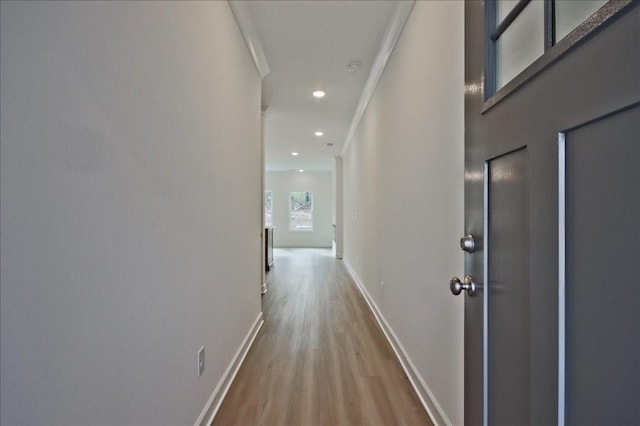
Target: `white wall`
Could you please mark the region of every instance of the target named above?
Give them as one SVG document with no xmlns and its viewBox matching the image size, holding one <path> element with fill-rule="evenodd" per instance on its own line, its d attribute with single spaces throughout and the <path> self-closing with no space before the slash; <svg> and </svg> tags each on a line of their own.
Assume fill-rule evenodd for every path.
<svg viewBox="0 0 640 426">
<path fill-rule="evenodd" d="M 457 245 L 463 232 L 463 100 L 464 88 L 463 65 L 463 1 L 430 1 L 416 3 L 354 138 L 344 157 L 344 257 L 375 302 L 431 392 L 445 420 L 457 425 L 463 424 L 463 297 L 453 297 L 448 288 L 450 276 L 463 274 L 463 254 Z"/>
<path fill-rule="evenodd" d="M 333 204 L 332 183 L 332 172 L 280 172 L 272 171 L 266 173 L 265 182 L 265 190 L 271 190 L 273 194 L 273 207 L 274 247 L 331 247 L 333 238 L 332 215 Z M 313 191 L 313 232 L 296 232 L 289 231 L 289 193 L 296 191 Z"/>
<path fill-rule="evenodd" d="M 261 150 L 260 141 L 260 80 L 227 2 L 2 2 L 1 11 L 1 373 L 1 425 L 32 424 L 193 425 L 260 311 Z M 206 345 L 206 368 L 203 377 L 197 378 L 196 355 L 201 345 Z"/>
</svg>

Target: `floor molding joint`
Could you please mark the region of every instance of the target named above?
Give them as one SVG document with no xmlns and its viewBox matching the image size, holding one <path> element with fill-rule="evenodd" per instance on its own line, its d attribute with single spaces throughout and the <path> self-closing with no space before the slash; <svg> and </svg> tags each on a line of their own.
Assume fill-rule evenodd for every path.
<svg viewBox="0 0 640 426">
<path fill-rule="evenodd" d="M 244 361 L 258 334 L 264 323 L 263 314 L 264 313 L 260 312 L 251 327 L 223 375 L 212 393 L 203 410 L 194 425 L 197 426 L 206 426 L 211 425 L 225 397 Z M 207 418 L 206 422 L 203 421 Z"/>
<path fill-rule="evenodd" d="M 377 306 L 375 302 L 360 279 L 347 260 L 342 261 L 349 275 L 360 292 L 370 310 L 374 316 L 385 337 L 395 354 L 412 386 L 427 413 L 431 419 L 435 426 L 448 425 L 452 424 L 444 412 L 429 388 L 406 352 L 403 346 Z"/>
</svg>

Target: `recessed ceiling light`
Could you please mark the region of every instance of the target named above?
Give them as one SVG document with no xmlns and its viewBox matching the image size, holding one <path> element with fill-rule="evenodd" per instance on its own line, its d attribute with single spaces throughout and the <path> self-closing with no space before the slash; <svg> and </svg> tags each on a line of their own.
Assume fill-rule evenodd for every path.
<svg viewBox="0 0 640 426">
<path fill-rule="evenodd" d="M 293 156 L 297 156 L 300 154 L 297 152 L 292 152 L 291 155 Z"/>
<path fill-rule="evenodd" d="M 324 97 L 326 93 L 324 91 L 320 90 L 317 90 L 313 92 L 313 96 L 317 98 L 322 98 Z"/>
<path fill-rule="evenodd" d="M 324 132 L 322 131 L 316 131 L 314 134 L 319 137 L 324 135 Z"/>
<path fill-rule="evenodd" d="M 305 171 L 303 169 L 299 169 L 298 172 L 302 173 Z"/>
</svg>

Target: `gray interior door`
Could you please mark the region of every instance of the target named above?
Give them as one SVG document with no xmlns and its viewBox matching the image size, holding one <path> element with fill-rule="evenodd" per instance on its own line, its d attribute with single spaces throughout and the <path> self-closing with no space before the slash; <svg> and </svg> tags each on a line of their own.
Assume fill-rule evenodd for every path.
<svg viewBox="0 0 640 426">
<path fill-rule="evenodd" d="M 640 425 L 640 60 L 640 1 L 468 1 L 465 5 L 465 232 L 474 236 L 476 249 L 465 254 L 465 274 L 476 278 L 475 294 L 465 296 L 465 424 L 470 425 L 586 425 Z"/>
</svg>

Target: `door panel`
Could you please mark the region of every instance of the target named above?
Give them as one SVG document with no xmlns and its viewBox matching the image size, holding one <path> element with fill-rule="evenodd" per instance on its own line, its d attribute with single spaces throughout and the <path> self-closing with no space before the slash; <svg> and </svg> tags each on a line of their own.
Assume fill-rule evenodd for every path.
<svg viewBox="0 0 640 426">
<path fill-rule="evenodd" d="M 640 106 L 613 115 L 566 133 L 565 137 L 566 267 L 565 289 L 566 307 L 566 424 L 573 425 L 595 424 L 640 425 L 640 337 L 638 326 L 640 322 L 640 219 Z"/>
<path fill-rule="evenodd" d="M 530 390 L 529 366 L 530 360 L 530 285 L 529 262 L 529 189 L 527 148 L 523 148 L 488 161 L 488 244 L 486 248 L 488 257 L 488 281 L 489 285 L 488 302 L 488 418 L 489 424 L 510 426 L 529 422 Z"/>
<path fill-rule="evenodd" d="M 491 1 L 465 1 L 465 234 L 472 234 L 485 246 L 465 255 L 465 274 L 480 278 L 475 296 L 465 296 L 465 425 L 508 423 L 542 425 L 565 423 L 590 424 L 597 414 L 608 419 L 602 423 L 613 424 L 611 410 L 638 424 L 638 341 L 638 252 L 623 244 L 619 255 L 612 247 L 625 234 L 629 244 L 640 244 L 638 208 L 638 151 L 629 151 L 634 136 L 619 138 L 621 152 L 628 152 L 628 161 L 636 162 L 623 168 L 635 170 L 635 175 L 626 174 L 622 184 L 616 176 L 618 157 L 625 154 L 605 151 L 611 136 L 595 138 L 601 142 L 593 149 L 602 165 L 577 164 L 586 146 L 575 147 L 599 131 L 611 135 L 619 126 L 613 117 L 575 129 L 581 124 L 640 102 L 640 1 L 625 2 L 623 7 L 595 26 L 576 30 L 584 36 L 574 45 L 566 47 L 575 37 L 569 34 L 560 45 L 553 47 L 493 98 L 485 101 L 485 51 L 485 5 Z M 559 224 L 558 133 L 566 130 L 567 153 L 574 181 L 567 179 L 567 190 L 588 193 L 602 173 L 604 178 L 613 180 L 605 187 L 620 186 L 629 197 L 624 201 L 637 207 L 625 209 L 623 218 L 615 208 L 607 216 L 598 210 L 587 213 L 592 216 L 603 215 L 603 230 L 591 235 L 596 228 L 591 222 L 580 226 L 584 201 L 567 208 L 567 231 L 576 239 L 567 250 L 567 260 L 574 264 L 567 279 L 567 328 L 562 330 L 570 340 L 565 340 L 559 330 L 560 260 L 558 246 Z M 528 252 L 528 264 L 515 267 L 521 273 L 528 268 L 528 289 L 518 289 L 529 296 L 527 336 L 525 306 L 512 315 L 495 302 L 502 296 L 500 281 L 520 281 L 524 278 L 503 278 L 496 262 L 509 256 L 512 250 L 518 260 Z M 509 161 L 522 189 L 502 192 L 497 180 L 490 181 L 485 195 L 485 168 L 502 167 L 501 160 Z M 504 315 L 519 319 L 518 343 L 500 341 L 498 330 Z M 606 313 L 605 287 L 613 289 L 618 299 L 615 315 Z M 499 219 L 500 209 L 518 209 L 525 204 L 528 215 Z M 520 385 L 501 381 L 500 368 L 514 369 Z M 607 378 L 601 391 L 591 385 L 590 373 Z M 602 347 L 588 337 L 591 332 L 602 333 Z M 590 292 L 581 291 L 585 276 L 592 280 Z M 561 386 L 562 366 L 567 365 L 565 389 Z M 495 226 L 505 226 L 510 237 L 501 236 Z M 604 353 L 585 354 L 591 344 Z M 592 414 L 576 414 L 588 404 Z M 526 226 L 517 220 L 526 221 L 528 240 L 519 229 Z M 599 196 L 598 202 L 605 205 L 614 202 Z M 558 362 L 564 347 L 565 364 Z M 622 393 L 621 401 L 607 400 Z M 515 303 L 526 304 L 520 298 L 514 294 Z M 623 2 L 608 2 L 607 9 Z M 598 254 L 597 263 L 588 257 Z M 631 267 L 627 259 L 636 256 Z M 488 311 L 483 308 L 486 295 Z M 513 352 L 515 363 L 507 356 Z M 514 201 L 519 195 L 527 200 Z"/>
</svg>

